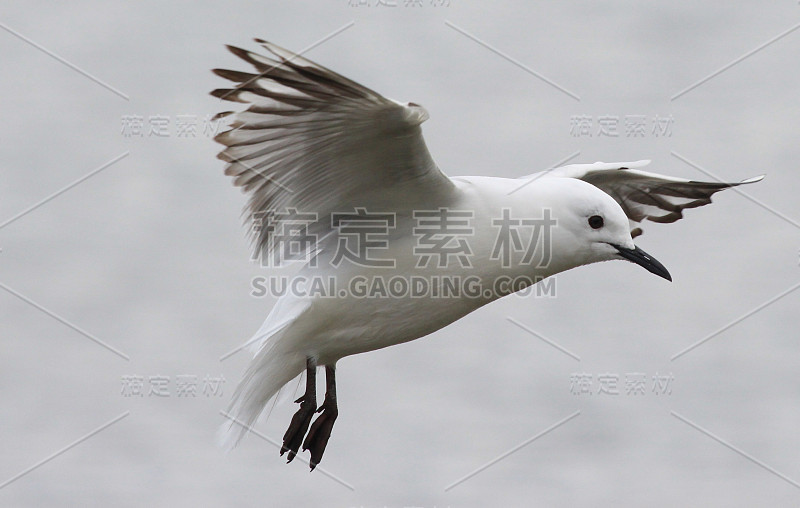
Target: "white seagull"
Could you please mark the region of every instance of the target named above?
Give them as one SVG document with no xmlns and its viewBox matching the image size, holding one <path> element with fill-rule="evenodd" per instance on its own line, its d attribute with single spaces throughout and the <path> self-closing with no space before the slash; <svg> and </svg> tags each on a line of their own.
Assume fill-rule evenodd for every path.
<svg viewBox="0 0 800 508">
<path fill-rule="evenodd" d="M 231 117 L 231 129 L 215 137 L 225 148 L 218 156 L 228 163 L 224 171 L 249 197 L 247 214 L 259 227 L 253 229 L 256 252 L 263 258 L 306 259 L 288 293 L 281 297 L 250 343 L 256 353 L 234 395 L 229 414 L 232 420 L 221 429 L 228 446 L 236 446 L 281 387 L 306 370 L 306 390 L 284 437 L 281 452 L 293 460 L 301 445 L 311 453 L 311 470 L 320 462 L 338 413 L 335 380 L 336 361 L 344 357 L 414 340 L 444 327 L 484 305 L 565 270 L 600 261 L 626 259 L 669 281 L 671 277 L 665 267 L 634 244 L 643 220 L 666 223 L 681 219 L 683 210 L 708 204 L 716 191 L 761 180 L 762 176 L 736 183 L 698 182 L 639 171 L 649 162 L 574 164 L 520 179 L 446 176 L 431 158 L 419 127 L 429 115 L 419 104 L 393 101 L 332 71 L 266 41 L 254 39 L 273 56 L 267 57 L 228 45 L 230 51 L 253 66 L 256 73 L 217 69 L 213 72 L 237 85 L 212 91 L 212 96 L 249 105 L 242 111 L 220 113 L 218 117 Z M 325 366 L 327 391 L 322 405 L 316 407 L 316 367 Z M 314 284 L 325 282 L 327 292 Z"/>
</svg>

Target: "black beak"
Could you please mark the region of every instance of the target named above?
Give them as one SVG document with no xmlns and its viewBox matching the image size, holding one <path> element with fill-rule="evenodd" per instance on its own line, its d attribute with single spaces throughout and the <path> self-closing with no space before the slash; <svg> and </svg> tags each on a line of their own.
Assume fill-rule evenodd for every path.
<svg viewBox="0 0 800 508">
<path fill-rule="evenodd" d="M 630 249 L 616 245 L 613 245 L 618 251 L 621 256 L 626 259 L 641 266 L 650 272 L 666 279 L 672 281 L 671 275 L 663 265 L 644 251 L 638 247 Z"/>
</svg>

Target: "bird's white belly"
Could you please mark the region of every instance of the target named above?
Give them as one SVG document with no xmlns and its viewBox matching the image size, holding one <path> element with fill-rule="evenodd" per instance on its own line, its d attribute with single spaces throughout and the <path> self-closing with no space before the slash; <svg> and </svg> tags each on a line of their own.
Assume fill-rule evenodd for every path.
<svg viewBox="0 0 800 508">
<path fill-rule="evenodd" d="M 399 298 L 389 296 L 385 298 L 364 298 L 322 299 L 315 301 L 302 319 L 320 323 L 313 337 L 308 337 L 302 342 L 306 353 L 318 356 L 320 364 L 329 363 L 345 356 L 366 352 L 413 340 L 429 334 L 455 321 L 486 303 L 487 300 L 446 298 L 437 299 Z"/>
<path fill-rule="evenodd" d="M 486 304 L 514 291 L 498 288 L 496 283 L 505 277 L 509 280 L 526 275 L 533 282 L 551 274 L 547 271 L 540 272 L 532 266 L 516 263 L 504 268 L 500 260 L 490 258 L 495 236 L 493 230 L 484 223 L 492 214 L 476 214 L 476 234 L 469 237 L 472 250 L 471 266 L 463 267 L 457 259 L 450 260 L 445 266 L 416 267 L 416 258 L 409 255 L 413 250 L 415 238 L 411 233 L 395 238 L 389 245 L 388 255 L 396 260 L 396 266 L 389 268 L 370 268 L 344 264 L 333 270 L 325 257 L 320 259 L 318 268 L 307 267 L 299 274 L 310 281 L 313 277 L 334 278 L 337 284 L 334 297 L 320 297 L 313 300 L 308 310 L 299 318 L 304 324 L 305 333 L 295 338 L 298 350 L 306 355 L 318 356 L 320 364 L 329 363 L 345 356 L 374 350 L 416 339 L 444 327 Z M 391 280 L 402 280 L 410 286 L 416 281 L 426 288 L 421 295 L 411 289 L 399 295 L 392 291 Z M 379 281 L 384 283 L 377 288 L 371 284 Z M 313 331 L 306 330 L 309 323 L 313 323 Z M 355 286 L 354 281 L 364 283 Z M 379 288 L 385 288 L 386 295 Z"/>
</svg>

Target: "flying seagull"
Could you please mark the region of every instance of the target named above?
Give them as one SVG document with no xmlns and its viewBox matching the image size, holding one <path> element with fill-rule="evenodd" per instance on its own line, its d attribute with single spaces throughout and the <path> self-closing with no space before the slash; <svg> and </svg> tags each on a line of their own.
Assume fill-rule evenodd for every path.
<svg viewBox="0 0 800 508">
<path fill-rule="evenodd" d="M 247 104 L 247 109 L 217 114 L 230 119 L 230 129 L 214 138 L 225 147 L 218 157 L 228 163 L 224 171 L 250 198 L 245 214 L 251 221 L 255 250 L 260 260 L 305 262 L 249 344 L 256 353 L 234 394 L 230 410 L 231 420 L 221 430 L 225 442 L 232 448 L 248 432 L 273 396 L 289 381 L 306 371 L 306 390 L 285 434 L 280 452 L 291 462 L 301 446 L 309 452 L 312 471 L 322 458 L 338 413 L 335 377 L 336 362 L 344 357 L 414 340 L 444 327 L 488 303 L 560 272 L 595 262 L 624 259 L 670 281 L 668 269 L 633 243 L 644 220 L 667 223 L 680 219 L 684 209 L 710 204 L 712 194 L 726 188 L 759 181 L 763 176 L 734 183 L 692 181 L 649 173 L 638 169 L 650 162 L 575 164 L 517 179 L 485 177 L 447 177 L 437 166 L 426 148 L 420 127 L 429 114 L 420 104 L 396 102 L 303 57 L 260 39 L 254 39 L 272 56 L 265 56 L 228 45 L 229 50 L 254 67 L 255 73 L 216 69 L 215 73 L 236 85 L 212 91 L 217 98 Z M 316 399 L 316 370 L 325 366 L 326 394 L 319 408 Z"/>
</svg>

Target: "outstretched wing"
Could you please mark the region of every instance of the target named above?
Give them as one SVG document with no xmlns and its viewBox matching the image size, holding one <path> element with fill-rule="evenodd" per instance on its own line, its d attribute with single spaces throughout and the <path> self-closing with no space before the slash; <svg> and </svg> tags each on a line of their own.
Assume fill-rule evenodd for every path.
<svg viewBox="0 0 800 508">
<path fill-rule="evenodd" d="M 214 90 L 211 94 L 221 99 L 249 104 L 245 111 L 219 113 L 218 117 L 231 117 L 230 129 L 214 138 L 226 147 L 217 157 L 228 162 L 225 171 L 250 197 L 246 213 L 261 226 L 254 234 L 257 253 L 264 254 L 274 250 L 283 242 L 299 238 L 320 238 L 332 230 L 330 217 L 332 212 L 352 213 L 355 207 L 373 208 L 380 212 L 400 212 L 428 202 L 445 203 L 455 190 L 453 183 L 439 170 L 429 154 L 419 125 L 429 117 L 427 111 L 414 103 L 402 104 L 387 98 L 332 71 L 266 41 L 255 39 L 274 56 L 268 57 L 230 46 L 230 51 L 252 65 L 257 74 L 218 69 L 212 72 L 237 84 L 233 87 Z M 298 216 L 308 227 L 281 228 L 280 219 Z M 310 246 L 305 242 L 295 243 L 305 249 Z"/>
<path fill-rule="evenodd" d="M 735 183 L 719 182 L 701 182 L 666 176 L 641 171 L 635 168 L 646 166 L 651 161 L 644 160 L 628 163 L 602 163 L 569 165 L 553 170 L 549 175 L 581 179 L 596 186 L 613 197 L 621 206 L 631 222 L 631 233 L 634 238 L 642 233 L 639 223 L 646 219 L 654 222 L 663 223 L 674 222 L 682 218 L 684 209 L 698 207 L 711 203 L 711 198 L 714 193 L 735 186 L 757 182 L 763 179 L 763 175 Z"/>
</svg>

